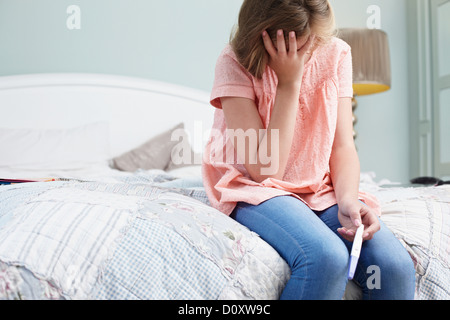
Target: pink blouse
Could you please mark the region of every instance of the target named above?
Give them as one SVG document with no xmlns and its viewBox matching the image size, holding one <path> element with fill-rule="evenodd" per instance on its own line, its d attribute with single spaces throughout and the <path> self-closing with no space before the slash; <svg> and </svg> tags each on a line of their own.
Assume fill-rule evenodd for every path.
<svg viewBox="0 0 450 320">
<path fill-rule="evenodd" d="M 229 216 L 239 201 L 257 205 L 271 198 L 282 195 L 291 195 L 297 197 L 314 210 L 322 211 L 337 203 L 329 171 L 329 164 L 336 127 L 338 102 L 339 97 L 353 97 L 352 78 L 352 59 L 350 46 L 336 37 L 330 43 L 315 50 L 313 56 L 305 65 L 292 148 L 284 176 L 282 180 L 270 178 L 258 183 L 251 179 L 243 164 L 236 160 L 236 154 L 231 139 L 227 138 L 224 114 L 221 108 L 220 97 L 242 97 L 254 100 L 265 128 L 268 126 L 275 98 L 278 80 L 274 71 L 268 65 L 262 79 L 255 78 L 239 64 L 233 51 L 229 45 L 224 49 L 217 61 L 214 84 L 211 94 L 211 103 L 216 109 L 212 131 L 204 153 L 202 167 L 203 183 L 212 206 Z M 376 198 L 360 191 L 360 199 L 379 213 L 379 205 Z"/>
</svg>

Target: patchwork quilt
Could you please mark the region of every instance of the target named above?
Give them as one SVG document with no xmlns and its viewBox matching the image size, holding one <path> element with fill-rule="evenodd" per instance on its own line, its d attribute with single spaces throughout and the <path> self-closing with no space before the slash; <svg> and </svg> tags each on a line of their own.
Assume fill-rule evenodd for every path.
<svg viewBox="0 0 450 320">
<path fill-rule="evenodd" d="M 289 267 L 276 251 L 253 232 L 209 206 L 200 177 L 178 178 L 164 172 L 151 170 L 113 177 L 104 181 L 61 181 L 18 184 L 0 187 L 0 299 L 205 299 L 258 300 L 277 299 L 290 276 Z M 416 268 L 416 299 L 450 299 L 450 186 L 415 188 L 384 188 L 373 185 L 362 184 L 363 189 L 376 195 L 381 202 L 382 212 L 381 218 L 408 251 Z M 361 298 L 360 288 L 350 281 L 344 299 Z"/>
</svg>

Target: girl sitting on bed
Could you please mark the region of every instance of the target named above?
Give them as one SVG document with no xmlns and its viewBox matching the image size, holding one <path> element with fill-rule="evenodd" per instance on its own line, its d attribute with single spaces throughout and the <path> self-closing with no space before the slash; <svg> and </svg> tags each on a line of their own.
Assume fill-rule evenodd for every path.
<svg viewBox="0 0 450 320">
<path fill-rule="evenodd" d="M 245 0 L 240 11 L 238 26 L 228 46 L 224 49 L 217 62 L 211 104 L 216 108 L 213 132 L 207 144 L 202 166 L 204 185 L 212 205 L 258 234 L 276 250 L 291 268 L 291 276 L 281 295 L 280 299 L 342 299 L 346 287 L 349 256 L 356 228 L 362 223 L 365 227 L 362 249 L 354 279 L 363 290 L 363 297 L 367 299 L 414 299 L 415 277 L 413 262 L 405 249 L 378 217 L 380 211 L 376 198 L 359 191 L 360 166 L 352 135 L 352 62 L 350 46 L 335 37 L 334 15 L 328 0 Z"/>
</svg>

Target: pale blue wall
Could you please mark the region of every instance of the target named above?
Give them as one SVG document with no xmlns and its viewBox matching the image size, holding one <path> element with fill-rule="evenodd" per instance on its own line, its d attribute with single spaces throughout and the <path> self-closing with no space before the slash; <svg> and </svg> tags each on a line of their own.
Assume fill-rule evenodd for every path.
<svg viewBox="0 0 450 320">
<path fill-rule="evenodd" d="M 80 72 L 109 73 L 157 79 L 209 90 L 212 84 L 215 62 L 218 55 L 228 40 L 230 31 L 236 20 L 241 0 L 46 0 L 0 0 L 0 75 L 48 72 Z M 66 27 L 67 7 L 72 4 L 78 5 L 81 10 L 81 30 L 70 30 Z"/>
<path fill-rule="evenodd" d="M 0 75 L 49 72 L 75 72 L 108 73 L 156 79 L 194 87 L 209 91 L 213 82 L 215 60 L 228 40 L 231 29 L 235 23 L 242 0 L 70 0 L 0 0 Z M 379 5 L 381 9 L 382 27 L 389 35 L 391 44 L 393 83 L 392 90 L 382 94 L 359 98 L 358 123 L 357 128 L 359 135 L 357 142 L 363 171 L 375 171 L 378 177 L 404 182 L 408 180 L 408 94 L 407 85 L 406 0 L 332 0 L 339 27 L 365 27 L 368 15 L 365 11 L 369 5 Z M 66 7 L 76 3 L 81 9 L 81 30 L 68 30 L 66 26 Z"/>
</svg>

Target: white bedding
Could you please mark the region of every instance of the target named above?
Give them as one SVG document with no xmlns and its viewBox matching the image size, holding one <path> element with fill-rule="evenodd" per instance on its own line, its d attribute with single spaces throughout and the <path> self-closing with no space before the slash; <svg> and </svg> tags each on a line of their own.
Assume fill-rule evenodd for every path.
<svg viewBox="0 0 450 320">
<path fill-rule="evenodd" d="M 414 263 L 416 271 L 416 288 L 415 299 L 422 300 L 450 300 L 450 185 L 436 186 L 417 186 L 402 187 L 398 184 L 385 179 L 377 183 L 374 180 L 376 174 L 366 173 L 361 175 L 361 189 L 375 195 L 381 203 L 382 219 L 403 245 L 410 255 Z"/>
<path fill-rule="evenodd" d="M 65 181 L 40 182 L 0 186 L 0 299 L 277 299 L 290 275 L 287 265 L 274 250 L 255 234 L 211 207 L 202 186 L 200 166 L 189 166 L 166 171 L 160 169 L 123 172 L 110 168 L 111 160 L 183 121 L 192 140 L 192 151 L 201 152 L 208 129 L 212 127 L 212 109 L 208 102 L 209 94 L 187 88 L 141 79 L 103 75 L 69 74 L 9 76 L 0 78 L 0 128 L 0 178 L 33 179 L 61 178 Z M 383 220 L 410 253 L 416 268 L 416 299 L 450 299 L 450 187 L 403 188 L 387 180 L 376 182 L 373 174 L 368 173 L 361 176 L 361 189 L 377 196 L 381 200 Z M 361 290 L 351 281 L 344 298 L 361 298 Z M 169 159 L 172 153 L 169 149 L 163 157 Z"/>
<path fill-rule="evenodd" d="M 288 266 L 275 251 L 256 235 L 209 206 L 209 202 L 203 189 L 200 165 L 185 166 L 168 171 L 159 169 L 124 172 L 111 168 L 111 162 L 97 157 L 104 152 L 100 151 L 77 161 L 66 161 L 70 166 L 51 166 L 52 157 L 28 162 L 28 166 L 0 165 L 0 178 L 40 180 L 51 178 L 62 181 L 30 183 L 0 187 L 0 298 L 43 299 L 49 298 L 88 299 L 276 299 L 290 275 Z M 382 204 L 382 219 L 400 240 L 410 254 L 416 266 L 416 299 L 450 299 L 450 270 L 449 266 L 450 238 L 450 187 L 402 188 L 387 179 L 376 183 L 374 173 L 363 173 L 361 177 L 361 189 L 377 196 Z M 362 292 L 355 283 L 349 282 L 344 299 L 359 299 Z M 154 267 L 150 271 L 140 270 L 144 276 L 138 279 L 132 277 L 134 266 L 142 264 L 142 258 Z M 42 226 L 48 233 L 39 233 L 43 238 L 36 237 L 36 232 Z M 157 248 L 164 248 L 165 254 L 154 255 Z M 182 259 L 180 263 L 168 266 L 167 262 Z M 116 217 L 116 221 L 109 220 L 103 217 Z M 183 273 L 188 265 L 190 274 Z M 96 130 L 103 126 L 94 126 L 90 128 Z M 22 156 L 19 149 L 15 158 Z M 50 220 L 56 224 L 41 223 Z M 88 217 L 82 212 L 92 212 Z M 88 255 L 95 250 L 95 256 Z"/>
<path fill-rule="evenodd" d="M 183 189 L 163 186 L 175 182 L 174 176 L 156 170 L 110 176 L 115 182 L 96 181 L 92 182 L 43 182 L 3 186 L 0 190 L 0 268 L 0 283 L 15 284 L 0 291 L 0 298 L 122 299 L 277 299 L 289 275 L 289 268 L 274 250 L 256 235 L 226 216 L 203 203 L 202 193 L 196 194 L 195 185 Z"/>
<path fill-rule="evenodd" d="M 48 299 L 277 299 L 290 274 L 288 266 L 278 254 L 255 234 L 209 206 L 201 183 L 200 166 L 179 168 L 170 173 L 160 170 L 139 170 L 133 173 L 126 173 L 100 166 L 73 175 L 84 181 L 62 181 L 11 185 L 0 188 L 0 288 L 11 288 L 0 292 L 0 298 Z M 450 187 L 406 188 L 382 187 L 362 174 L 361 187 L 377 195 L 382 204 L 382 219 L 400 240 L 412 257 L 416 268 L 416 299 L 450 299 L 449 239 L 450 213 Z M 362 292 L 355 283 L 350 282 L 344 299 L 359 299 Z M 68 172 L 60 172 L 61 176 L 67 176 Z"/>
</svg>

